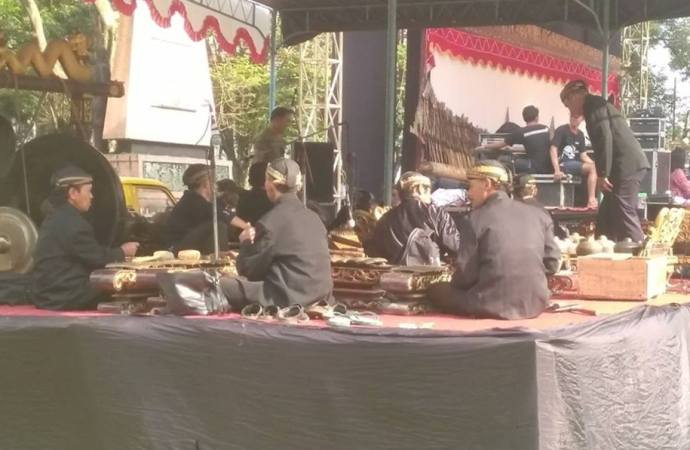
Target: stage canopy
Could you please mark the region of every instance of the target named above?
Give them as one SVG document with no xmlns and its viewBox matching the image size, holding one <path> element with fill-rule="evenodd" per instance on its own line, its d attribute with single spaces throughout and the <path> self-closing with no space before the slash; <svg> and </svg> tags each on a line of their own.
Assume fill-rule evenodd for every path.
<svg viewBox="0 0 690 450">
<path fill-rule="evenodd" d="M 271 11 L 249 0 L 110 0 L 114 7 L 123 14 L 132 15 L 137 6 L 138 1 L 145 1 L 149 6 L 153 20 L 162 27 L 169 27 L 171 18 L 174 14 L 179 14 L 185 18 L 185 29 L 190 38 L 196 41 L 202 40 L 212 31 L 222 49 L 231 54 L 235 53 L 237 46 L 241 44 L 249 50 L 253 62 L 266 62 L 270 45 L 271 17 Z M 97 0 L 83 0 L 94 4 Z"/>
<path fill-rule="evenodd" d="M 529 24 L 542 25 L 555 22 L 576 23 L 595 30 L 601 30 L 602 25 L 592 12 L 600 16 L 606 0 L 397 0 L 397 23 L 399 28 L 418 28 Z M 286 43 L 295 43 L 308 39 L 315 34 L 323 32 L 376 29 L 386 28 L 388 0 L 258 0 L 258 2 L 276 10 L 280 13 Z M 686 0 L 611 0 L 610 29 L 617 29 L 638 22 L 685 16 L 690 15 L 690 2 Z"/>
</svg>

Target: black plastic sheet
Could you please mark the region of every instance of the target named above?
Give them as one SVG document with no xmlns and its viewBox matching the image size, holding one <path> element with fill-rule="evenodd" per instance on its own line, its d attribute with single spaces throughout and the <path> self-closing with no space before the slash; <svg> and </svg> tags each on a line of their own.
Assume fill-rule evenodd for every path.
<svg viewBox="0 0 690 450">
<path fill-rule="evenodd" d="M 574 327 L 539 334 L 517 330 L 464 334 L 410 330 L 336 330 L 256 323 L 236 320 L 127 317 L 0 317 L 0 448 L 7 449 L 427 449 L 573 449 L 690 448 L 690 357 L 688 349 L 690 310 L 686 307 L 641 307 L 626 313 Z"/>
</svg>

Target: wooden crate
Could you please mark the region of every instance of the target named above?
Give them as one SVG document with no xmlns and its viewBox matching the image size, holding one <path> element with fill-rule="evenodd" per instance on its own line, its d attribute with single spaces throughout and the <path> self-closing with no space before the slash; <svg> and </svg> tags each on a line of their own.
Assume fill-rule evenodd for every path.
<svg viewBox="0 0 690 450">
<path fill-rule="evenodd" d="M 591 256 L 578 258 L 577 272 L 579 285 L 579 294 L 582 298 L 608 300 L 644 301 L 662 294 L 666 291 L 668 258 L 664 256 L 650 257 L 633 257 L 629 255 L 593 255 Z"/>
</svg>

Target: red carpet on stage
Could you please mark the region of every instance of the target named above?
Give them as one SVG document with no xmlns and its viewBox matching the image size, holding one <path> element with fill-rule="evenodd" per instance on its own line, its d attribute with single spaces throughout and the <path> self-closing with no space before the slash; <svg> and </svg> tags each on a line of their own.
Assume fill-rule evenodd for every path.
<svg viewBox="0 0 690 450">
<path fill-rule="evenodd" d="M 541 331 L 580 323 L 596 319 L 592 316 L 576 313 L 564 312 L 562 313 L 544 313 L 537 318 L 528 320 L 515 320 L 511 321 L 501 320 L 463 318 L 444 315 L 405 316 L 385 315 L 378 315 L 383 323 L 383 328 L 391 329 L 406 328 L 414 328 L 409 325 L 424 326 L 433 325 L 428 331 L 439 331 L 472 332 L 496 329 L 519 329 Z M 0 317 L 38 317 L 103 318 L 111 317 L 114 315 L 91 311 L 64 312 L 41 310 L 31 306 L 0 306 Z M 270 325 L 286 325 L 278 320 L 272 321 L 250 320 L 242 318 L 239 314 L 227 314 L 220 316 L 191 316 L 185 318 L 192 320 L 219 320 L 248 321 Z M 294 326 L 329 328 L 325 321 L 313 320 L 302 324 L 294 324 Z"/>
</svg>

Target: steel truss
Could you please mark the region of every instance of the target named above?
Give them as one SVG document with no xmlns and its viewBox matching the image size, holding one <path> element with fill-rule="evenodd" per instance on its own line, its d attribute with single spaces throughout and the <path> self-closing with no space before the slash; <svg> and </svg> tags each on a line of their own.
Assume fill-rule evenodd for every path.
<svg viewBox="0 0 690 450">
<path fill-rule="evenodd" d="M 324 33 L 300 45 L 299 90 L 299 96 L 297 116 L 302 136 L 311 136 L 308 140 L 316 140 L 333 143 L 335 148 L 334 163 L 334 197 L 339 209 L 345 194 L 343 189 L 342 168 L 342 146 L 343 142 L 342 125 L 342 81 L 343 37 L 342 33 Z"/>
<path fill-rule="evenodd" d="M 624 72 L 622 80 L 622 88 L 621 90 L 623 111 L 626 115 L 635 110 L 648 108 L 649 80 L 649 62 L 648 55 L 650 43 L 650 22 L 643 22 L 623 29 L 622 40 L 622 67 Z"/>
</svg>

